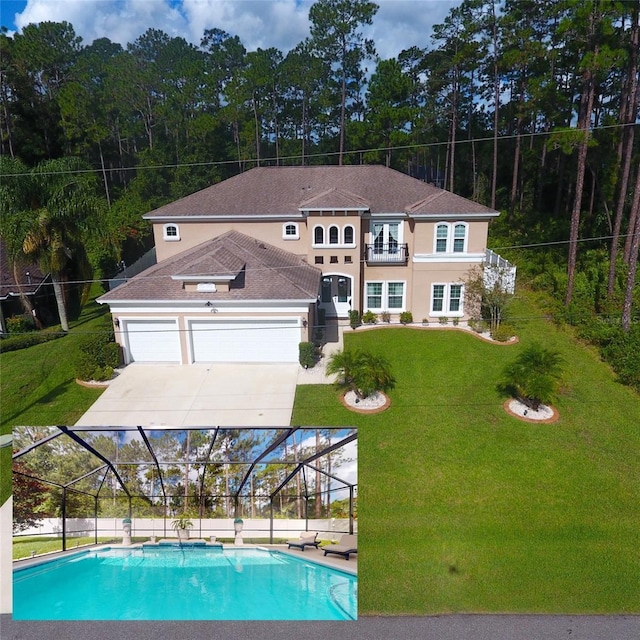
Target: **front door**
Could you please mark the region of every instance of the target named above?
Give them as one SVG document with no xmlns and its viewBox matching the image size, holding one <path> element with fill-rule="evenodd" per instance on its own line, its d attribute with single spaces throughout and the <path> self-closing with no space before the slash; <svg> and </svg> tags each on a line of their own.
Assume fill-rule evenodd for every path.
<svg viewBox="0 0 640 640">
<path fill-rule="evenodd" d="M 352 292 L 352 279 L 348 276 L 335 274 L 333 275 L 325 275 L 322 279 L 321 289 L 320 308 L 324 309 L 327 317 L 333 317 L 346 318 L 351 310 Z"/>
</svg>

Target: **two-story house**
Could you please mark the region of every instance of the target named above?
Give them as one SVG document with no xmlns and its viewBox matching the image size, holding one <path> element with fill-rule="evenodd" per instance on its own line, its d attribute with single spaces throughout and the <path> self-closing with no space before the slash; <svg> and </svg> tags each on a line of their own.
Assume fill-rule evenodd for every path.
<svg viewBox="0 0 640 640">
<path fill-rule="evenodd" d="M 255 168 L 155 210 L 143 216 L 152 222 L 158 263 L 99 299 L 109 304 L 127 361 L 213 362 L 234 361 L 297 361 L 299 342 L 312 338 L 312 330 L 325 318 L 347 318 L 350 310 L 388 312 L 396 319 L 401 311 L 411 311 L 415 319 L 465 318 L 463 279 L 470 269 L 485 260 L 488 225 L 498 212 L 389 168 L 366 166 L 269 167 Z"/>
</svg>

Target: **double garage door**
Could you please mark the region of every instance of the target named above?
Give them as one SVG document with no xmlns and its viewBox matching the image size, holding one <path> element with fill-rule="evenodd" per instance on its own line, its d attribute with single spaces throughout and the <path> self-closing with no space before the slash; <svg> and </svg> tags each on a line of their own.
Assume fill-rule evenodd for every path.
<svg viewBox="0 0 640 640">
<path fill-rule="evenodd" d="M 189 352 L 188 360 L 195 363 L 220 362 L 297 362 L 300 337 L 300 330 L 297 319 L 235 319 L 231 320 L 187 320 L 187 340 Z M 181 362 L 180 334 L 176 320 L 128 320 L 125 326 L 129 356 L 129 361 L 142 362 Z"/>
</svg>

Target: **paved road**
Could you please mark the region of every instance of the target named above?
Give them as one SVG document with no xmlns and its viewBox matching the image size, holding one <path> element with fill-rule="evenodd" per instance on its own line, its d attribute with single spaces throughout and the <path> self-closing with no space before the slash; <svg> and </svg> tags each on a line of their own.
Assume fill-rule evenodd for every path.
<svg viewBox="0 0 640 640">
<path fill-rule="evenodd" d="M 8 616 L 0 616 L 0 637 L 4 640 L 325 640 L 574 640 L 638 640 L 640 636 L 640 616 L 571 616 L 453 615 L 434 617 L 362 618 L 356 622 L 117 622 L 110 623 L 84 622 L 12 622 Z"/>
</svg>

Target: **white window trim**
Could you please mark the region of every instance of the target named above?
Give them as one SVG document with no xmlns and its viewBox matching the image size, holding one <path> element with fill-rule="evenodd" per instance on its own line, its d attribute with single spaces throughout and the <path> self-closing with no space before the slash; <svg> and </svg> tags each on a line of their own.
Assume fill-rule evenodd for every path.
<svg viewBox="0 0 640 640">
<path fill-rule="evenodd" d="M 312 232 L 312 248 L 324 249 L 347 248 L 351 249 L 356 248 L 356 235 L 354 225 L 348 224 L 343 227 L 337 224 L 333 223 L 326 227 L 324 225 L 318 224 L 314 225 Z M 350 243 L 344 243 L 344 231 L 346 227 L 351 227 L 353 231 L 354 242 Z M 338 243 L 329 243 L 330 236 L 329 235 L 332 227 L 335 227 L 338 231 Z M 320 227 L 323 231 L 323 243 L 316 243 L 316 229 Z"/>
<path fill-rule="evenodd" d="M 444 221 L 440 221 L 434 224 L 433 250 L 433 254 L 438 256 L 449 255 L 456 255 L 454 256 L 466 255 L 468 251 L 469 229 L 469 223 L 462 221 L 448 222 Z M 454 252 L 455 227 L 460 225 L 464 226 L 465 230 L 464 243 L 462 252 Z M 437 234 L 437 228 L 444 225 L 447 229 L 446 248 L 444 252 L 440 251 L 437 251 L 437 243 L 438 239 Z"/>
<path fill-rule="evenodd" d="M 354 225 L 346 224 L 342 229 L 342 242 L 343 246 L 348 247 L 355 247 L 355 238 L 356 238 Z M 349 227 L 351 229 L 353 238 L 353 242 L 346 242 L 346 231 Z"/>
<path fill-rule="evenodd" d="M 282 231 L 282 236 L 284 240 L 300 240 L 299 227 L 299 223 L 290 221 L 283 224 Z M 287 227 L 292 226 L 295 228 L 295 233 L 292 235 L 287 233 Z"/>
<path fill-rule="evenodd" d="M 430 310 L 429 315 L 433 317 L 464 317 L 464 284 L 457 282 L 450 283 L 440 282 L 435 282 L 431 284 L 430 301 Z M 458 311 L 449 311 L 449 308 L 451 300 L 451 286 L 461 286 L 460 301 L 460 307 Z M 444 286 L 443 309 L 442 311 L 434 311 L 434 286 Z"/>
<path fill-rule="evenodd" d="M 326 231 L 323 225 L 317 224 L 313 226 L 312 245 L 314 247 L 326 247 L 324 240 L 326 239 Z M 322 235 L 323 243 L 316 243 L 316 231 L 318 228 L 322 229 Z"/>
<path fill-rule="evenodd" d="M 374 224 L 380 224 L 384 225 L 397 224 L 398 226 L 398 240 L 397 238 L 398 245 L 404 244 L 404 225 L 402 220 L 394 219 L 376 219 L 371 219 L 369 235 L 370 239 L 370 244 L 373 245 L 375 241 L 375 238 L 373 228 Z"/>
<path fill-rule="evenodd" d="M 163 240 L 169 242 L 180 241 L 180 233 L 179 226 L 174 223 L 168 223 L 163 225 Z M 173 227 L 176 231 L 176 236 L 168 235 L 168 229 Z"/>
<path fill-rule="evenodd" d="M 375 280 L 365 281 L 364 286 L 364 303 L 365 311 L 381 312 L 385 311 L 391 313 L 400 313 L 406 311 L 407 289 L 407 281 L 394 279 L 387 281 Z M 403 284 L 402 303 L 402 307 L 389 308 L 389 283 L 399 284 Z M 368 307 L 368 294 L 367 290 L 369 284 L 382 284 L 381 301 L 381 307 Z"/>
</svg>

